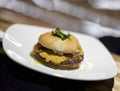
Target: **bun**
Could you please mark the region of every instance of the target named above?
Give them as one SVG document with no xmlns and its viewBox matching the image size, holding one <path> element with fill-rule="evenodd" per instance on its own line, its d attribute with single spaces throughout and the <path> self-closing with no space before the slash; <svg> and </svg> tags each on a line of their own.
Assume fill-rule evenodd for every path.
<svg viewBox="0 0 120 91">
<path fill-rule="evenodd" d="M 46 48 L 50 49 L 54 51 L 57 51 L 65 53 L 71 53 L 80 52 L 78 51 L 82 50 L 79 43 L 77 39 L 72 35 L 67 39 L 63 40 L 61 38 L 54 36 L 53 36 L 51 32 L 47 32 L 41 35 L 40 36 L 38 40 L 38 44 L 39 43 Z"/>
</svg>

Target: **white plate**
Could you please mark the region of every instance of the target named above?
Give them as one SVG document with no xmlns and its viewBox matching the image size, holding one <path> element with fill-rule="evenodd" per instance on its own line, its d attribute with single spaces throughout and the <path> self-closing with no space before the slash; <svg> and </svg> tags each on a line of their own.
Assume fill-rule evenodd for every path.
<svg viewBox="0 0 120 91">
<path fill-rule="evenodd" d="M 73 70 L 67 71 L 69 70 L 56 70 L 45 66 L 36 62 L 30 55 L 31 52 L 35 43 L 37 43 L 39 35 L 45 32 L 53 30 L 53 29 L 41 27 L 26 25 L 18 24 L 16 24 L 9 27 L 4 36 L 3 41 L 3 47 L 6 53 L 12 60 L 16 62 L 33 70 L 44 73 L 50 75 L 59 77 L 64 78 L 78 80 L 90 80 L 88 81 L 97 80 L 101 80 L 113 78 L 117 73 L 117 70 L 116 65 L 110 53 L 109 52 L 101 42 L 95 38 L 85 35 L 82 34 L 69 31 L 69 32 L 70 33 L 75 35 L 79 41 L 85 53 L 85 58 L 81 64 L 80 65 L 79 69 Z M 67 32 L 68 32 L 68 31 L 64 31 Z"/>
</svg>

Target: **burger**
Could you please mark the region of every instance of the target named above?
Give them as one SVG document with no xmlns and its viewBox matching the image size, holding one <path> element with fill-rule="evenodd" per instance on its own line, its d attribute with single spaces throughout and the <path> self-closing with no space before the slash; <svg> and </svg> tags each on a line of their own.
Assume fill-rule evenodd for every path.
<svg viewBox="0 0 120 91">
<path fill-rule="evenodd" d="M 42 64 L 55 69 L 66 69 L 68 70 L 75 69 L 79 68 L 79 66 L 84 57 L 84 54 L 82 49 L 78 41 L 74 35 L 68 33 L 68 34 L 63 33 L 59 28 L 56 28 L 55 30 L 41 34 L 38 39 L 38 42 L 34 45 L 32 53 L 33 56 L 42 63 Z"/>
</svg>

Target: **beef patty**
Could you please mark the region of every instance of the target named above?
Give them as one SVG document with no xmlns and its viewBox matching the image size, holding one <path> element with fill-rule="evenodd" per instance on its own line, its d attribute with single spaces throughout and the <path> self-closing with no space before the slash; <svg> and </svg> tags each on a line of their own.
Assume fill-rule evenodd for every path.
<svg viewBox="0 0 120 91">
<path fill-rule="evenodd" d="M 46 48 L 41 45 L 42 44 L 37 43 L 34 47 L 32 54 L 33 55 L 35 55 L 33 56 L 40 60 L 41 63 L 52 68 L 57 69 L 66 69 L 71 70 L 69 69 L 74 69 L 78 68 L 80 63 L 83 59 L 83 55 L 80 55 L 79 51 L 78 53 L 72 53 L 68 54 L 56 51 L 51 50 Z M 56 64 L 50 60 L 49 62 L 44 61 L 47 59 L 45 58 L 44 58 L 39 54 L 42 52 L 46 52 L 53 55 L 63 56 L 67 57 L 66 58 L 64 61 L 57 64 Z"/>
</svg>

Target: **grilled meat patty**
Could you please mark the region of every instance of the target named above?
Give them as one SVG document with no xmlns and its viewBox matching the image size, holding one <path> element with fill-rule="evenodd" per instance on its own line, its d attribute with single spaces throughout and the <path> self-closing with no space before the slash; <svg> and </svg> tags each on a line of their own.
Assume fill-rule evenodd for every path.
<svg viewBox="0 0 120 91">
<path fill-rule="evenodd" d="M 50 50 L 42 46 L 42 45 L 38 43 L 34 46 L 33 51 L 33 55 L 38 59 L 40 59 L 43 64 L 50 67 L 58 69 L 74 69 L 78 68 L 80 63 L 83 59 L 83 54 L 82 56 L 79 52 L 77 53 L 70 53 L 68 54 L 56 51 Z"/>
</svg>

